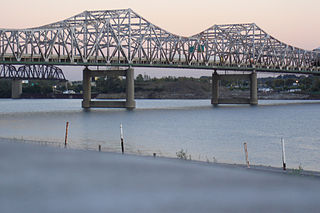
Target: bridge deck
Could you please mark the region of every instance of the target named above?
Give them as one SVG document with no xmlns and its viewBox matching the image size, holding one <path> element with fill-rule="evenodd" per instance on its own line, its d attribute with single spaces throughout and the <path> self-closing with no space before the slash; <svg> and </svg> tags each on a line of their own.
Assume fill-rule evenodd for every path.
<svg viewBox="0 0 320 213">
<path fill-rule="evenodd" d="M 48 62 L 34 61 L 0 61 L 0 64 L 25 65 L 44 65 L 67 66 L 87 66 L 122 67 L 139 67 L 162 68 L 185 69 L 215 70 L 238 71 L 250 71 L 263 72 L 278 73 L 301 74 L 309 74 L 320 75 L 320 67 L 315 67 L 317 66 L 306 68 L 308 67 L 270 67 L 257 64 L 253 65 L 248 64 L 246 65 L 229 65 L 213 63 L 211 64 L 196 63 L 192 64 L 182 63 L 174 63 L 170 64 L 162 63 L 157 64 L 144 62 L 144 63 L 135 62 L 131 63 L 126 63 L 118 62 L 108 63 L 104 61 L 92 62 L 83 62 L 75 60 L 72 62 L 69 60 L 49 60 Z"/>
</svg>

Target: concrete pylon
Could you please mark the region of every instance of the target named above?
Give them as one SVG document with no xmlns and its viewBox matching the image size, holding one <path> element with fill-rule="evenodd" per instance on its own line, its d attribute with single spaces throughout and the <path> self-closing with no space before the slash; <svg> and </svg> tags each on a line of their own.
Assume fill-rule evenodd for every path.
<svg viewBox="0 0 320 213">
<path fill-rule="evenodd" d="M 14 99 L 19 99 L 21 97 L 22 91 L 22 80 L 18 80 L 14 79 L 12 81 L 12 90 L 11 97 Z"/>
<path fill-rule="evenodd" d="M 126 73 L 126 103 L 125 105 L 127 109 L 134 109 L 136 106 L 134 94 L 134 69 L 130 68 L 129 68 Z"/>
<path fill-rule="evenodd" d="M 86 67 L 83 71 L 83 96 L 82 107 L 86 109 L 91 108 L 126 108 L 130 110 L 135 108 L 136 104 L 134 98 L 134 70 L 131 68 L 125 70 L 117 68 L 110 69 L 106 70 L 91 70 Z M 126 101 L 91 101 L 91 78 L 94 77 L 104 77 L 106 76 L 113 76 L 111 77 L 125 76 L 126 78 Z"/>
<path fill-rule="evenodd" d="M 86 108 L 84 109 L 90 108 L 91 94 L 91 77 L 90 73 L 91 71 L 86 67 L 83 71 L 83 95 L 82 108 Z"/>
<path fill-rule="evenodd" d="M 257 86 L 257 73 L 254 71 L 253 71 L 250 77 L 251 77 L 250 80 L 250 104 L 253 105 L 258 105 L 258 98 L 257 89 L 258 91 Z"/>
<path fill-rule="evenodd" d="M 212 74 L 212 97 L 211 101 L 212 105 L 225 104 L 247 104 L 256 105 L 258 104 L 257 87 L 257 74 L 254 70 L 251 74 L 232 74 L 218 75 L 216 71 Z M 219 82 L 222 80 L 249 80 L 250 82 L 250 98 L 242 98 L 238 97 L 228 98 L 220 98 L 219 95 Z"/>
<path fill-rule="evenodd" d="M 216 71 L 212 74 L 212 95 L 211 104 L 216 105 L 218 105 L 219 101 L 219 76 Z"/>
</svg>

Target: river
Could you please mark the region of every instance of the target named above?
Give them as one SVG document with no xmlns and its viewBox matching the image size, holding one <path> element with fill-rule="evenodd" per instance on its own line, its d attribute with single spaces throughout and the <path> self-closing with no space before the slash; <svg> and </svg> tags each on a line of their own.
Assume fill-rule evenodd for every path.
<svg viewBox="0 0 320 213">
<path fill-rule="evenodd" d="M 176 157 L 176 152 L 182 149 L 194 160 L 211 161 L 245 164 L 243 146 L 244 141 L 248 144 L 249 160 L 251 164 L 282 167 L 280 138 L 284 138 L 286 147 L 287 166 L 291 168 L 297 168 L 302 165 L 303 169 L 320 171 L 320 132 L 319 127 L 320 119 L 320 101 L 275 101 L 269 100 L 259 101 L 259 106 L 237 105 L 222 105 L 218 107 L 212 107 L 209 100 L 137 100 L 137 108 L 131 112 L 124 109 L 93 109 L 84 112 L 81 107 L 81 100 L 73 99 L 58 100 L 54 99 L 21 99 L 17 100 L 7 99 L 0 99 L 0 137 L 22 140 L 44 141 L 64 143 L 66 121 L 70 123 L 68 136 L 69 146 L 73 148 L 98 150 L 98 145 L 102 145 L 103 151 L 120 152 L 120 123 L 123 124 L 125 146 L 126 152 L 136 154 L 151 155 L 156 152 L 158 156 Z"/>
</svg>

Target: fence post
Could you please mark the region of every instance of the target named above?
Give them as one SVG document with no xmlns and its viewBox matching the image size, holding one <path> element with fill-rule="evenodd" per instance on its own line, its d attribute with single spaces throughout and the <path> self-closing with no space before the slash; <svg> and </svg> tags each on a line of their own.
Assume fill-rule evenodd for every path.
<svg viewBox="0 0 320 213">
<path fill-rule="evenodd" d="M 123 128 L 121 123 L 120 126 L 120 132 L 121 146 L 122 154 L 124 154 L 124 143 L 123 132 Z"/>
<path fill-rule="evenodd" d="M 282 158 L 283 166 L 283 170 L 286 170 L 286 163 L 285 148 L 284 140 L 285 139 L 281 138 L 282 148 Z"/>
<path fill-rule="evenodd" d="M 247 168 L 250 168 L 248 157 L 247 144 L 248 143 L 244 143 L 245 159 L 246 159 Z"/>
<path fill-rule="evenodd" d="M 65 139 L 65 149 L 67 146 L 68 132 L 69 123 L 70 122 L 66 122 L 66 126 Z"/>
</svg>

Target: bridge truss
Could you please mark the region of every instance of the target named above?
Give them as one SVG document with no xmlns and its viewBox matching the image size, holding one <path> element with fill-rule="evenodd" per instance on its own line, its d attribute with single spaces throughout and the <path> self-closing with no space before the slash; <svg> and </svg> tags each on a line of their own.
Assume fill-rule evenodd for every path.
<svg viewBox="0 0 320 213">
<path fill-rule="evenodd" d="M 25 80 L 51 80 L 66 81 L 65 77 L 61 69 L 58 67 L 50 65 L 25 65 L 18 68 L 18 70 L 15 66 L 8 64 L 4 64 L 6 65 L 0 65 L 0 79 L 4 79 Z"/>
<path fill-rule="evenodd" d="M 246 24 L 215 25 L 191 37 L 178 36 L 154 25 L 130 9 L 121 10 L 87 11 L 80 14 L 59 22 L 35 28 L 15 30 L 11 29 L 0 29 L 0 64 L 40 64 L 63 65 L 126 66 L 149 67 L 163 67 L 205 69 L 240 70 L 251 70 L 273 72 L 311 73 L 320 74 L 320 53 L 297 48 L 281 42 L 265 32 L 254 23 Z"/>
</svg>

